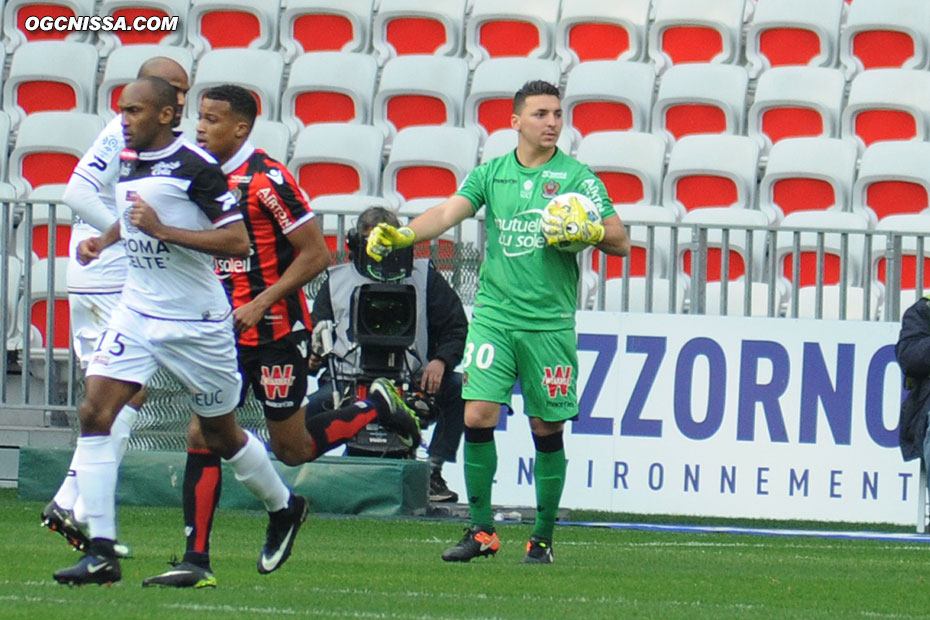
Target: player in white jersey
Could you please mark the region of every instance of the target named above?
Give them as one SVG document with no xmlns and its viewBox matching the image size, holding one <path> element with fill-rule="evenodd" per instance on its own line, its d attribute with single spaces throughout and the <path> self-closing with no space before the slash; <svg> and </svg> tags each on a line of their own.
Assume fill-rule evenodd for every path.
<svg viewBox="0 0 930 620">
<path fill-rule="evenodd" d="M 308 512 L 307 499 L 293 494 L 275 470 L 262 442 L 237 424 L 234 412 L 242 382 L 237 366 L 231 307 L 214 271 L 212 255 L 245 257 L 249 251 L 249 238 L 235 199 L 218 164 L 208 153 L 171 132 L 178 107 L 175 89 L 163 79 L 147 77 L 128 84 L 119 99 L 126 150 L 122 152 L 116 195 L 118 222 L 102 235 L 82 241 L 78 249 L 79 260 L 89 263 L 120 238 L 125 242 L 129 268 L 120 303 L 114 311 L 87 368 L 86 394 L 78 409 L 82 429 L 73 460 L 80 495 L 85 499 L 91 541 L 85 555 L 76 565 L 56 572 L 53 577 L 62 584 L 111 583 L 121 579 L 121 569 L 113 548 L 116 537 L 115 492 L 118 465 L 110 430 L 117 413 L 161 365 L 174 374 L 194 397 L 192 405 L 209 449 L 227 462 L 239 480 L 263 502 L 271 517 L 259 561 L 260 572 L 275 570 L 289 557 L 296 534 Z"/>
<path fill-rule="evenodd" d="M 122 244 L 115 244 L 106 249 L 98 259 L 83 266 L 77 260 L 77 248 L 81 241 L 98 235 L 116 222 L 115 190 L 120 168 L 119 156 L 125 146 L 122 130 L 121 116 L 117 116 L 108 123 L 76 166 L 62 197 L 76 215 L 71 229 L 67 277 L 73 349 L 82 367 L 86 369 L 97 342 L 119 300 L 127 272 L 127 259 Z M 71 467 L 59 490 L 42 512 L 41 517 L 43 525 L 61 534 L 77 549 L 84 550 L 89 542 L 80 525 L 86 521 L 82 502 L 78 494 L 74 471 Z M 168 57 L 153 57 L 140 66 L 138 77 L 159 77 L 170 83 L 177 91 L 179 110 L 176 122 L 180 123 L 180 110 L 184 105 L 189 85 L 188 75 L 180 64 Z M 130 432 L 145 397 L 144 387 L 130 401 L 117 416 L 111 432 L 118 460 L 125 453 Z M 120 555 L 128 554 L 128 549 L 118 544 Z"/>
</svg>

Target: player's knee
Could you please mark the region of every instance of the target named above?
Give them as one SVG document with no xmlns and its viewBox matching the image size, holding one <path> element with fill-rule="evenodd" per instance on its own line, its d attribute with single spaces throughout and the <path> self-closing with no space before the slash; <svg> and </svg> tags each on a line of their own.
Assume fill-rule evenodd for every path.
<svg viewBox="0 0 930 620">
<path fill-rule="evenodd" d="M 106 405 L 103 401 L 96 399 L 91 395 L 86 395 L 78 407 L 78 414 L 82 433 L 88 434 L 105 434 L 109 432 L 110 425 L 115 416 L 115 412 L 107 409 Z"/>
<path fill-rule="evenodd" d="M 309 460 L 309 455 L 304 447 L 293 441 L 283 441 L 272 439 L 271 446 L 273 452 L 279 461 L 288 466 L 294 466 L 299 465 Z"/>
</svg>

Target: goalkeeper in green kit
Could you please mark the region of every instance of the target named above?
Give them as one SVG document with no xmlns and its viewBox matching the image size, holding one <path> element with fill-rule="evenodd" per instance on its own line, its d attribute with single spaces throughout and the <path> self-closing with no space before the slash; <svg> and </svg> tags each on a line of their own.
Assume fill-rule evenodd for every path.
<svg viewBox="0 0 930 620">
<path fill-rule="evenodd" d="M 536 450 L 534 473 L 537 508 L 536 521 L 522 562 L 551 564 L 553 532 L 565 479 L 566 459 L 563 447 L 563 423 L 579 413 L 575 387 L 577 372 L 575 313 L 579 270 L 575 254 L 559 251 L 554 247 L 567 242 L 585 242 L 609 254 L 624 256 L 630 251 L 627 231 L 614 211 L 603 184 L 589 168 L 555 147 L 563 124 L 558 88 L 544 81 L 530 81 L 514 95 L 511 125 L 519 134 L 517 149 L 474 168 L 455 195 L 400 228 L 379 224 L 368 237 L 367 253 L 378 261 L 393 250 L 436 237 L 486 206 L 487 245 L 463 358 L 465 413 L 464 471 L 472 521 L 460 543 L 442 552 L 442 560 L 467 562 L 474 557 L 494 555 L 500 547 L 492 516 L 491 491 L 497 463 L 494 433 L 503 403 L 509 403 L 515 381 L 519 378 Z M 583 193 L 599 208 L 602 223 L 592 222 L 579 201 L 569 201 L 569 208 L 546 208 L 554 197 L 569 192 Z"/>
</svg>

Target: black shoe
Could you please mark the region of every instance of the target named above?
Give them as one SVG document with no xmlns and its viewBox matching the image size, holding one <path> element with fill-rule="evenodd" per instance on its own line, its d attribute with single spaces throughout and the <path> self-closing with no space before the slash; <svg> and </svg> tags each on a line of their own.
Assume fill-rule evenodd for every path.
<svg viewBox="0 0 930 620">
<path fill-rule="evenodd" d="M 381 398 L 387 404 L 387 408 L 378 407 L 378 421 L 384 427 L 395 432 L 403 444 L 409 448 L 415 448 L 420 443 L 420 424 L 415 412 L 406 405 L 392 381 L 385 378 L 377 378 L 371 384 L 369 392 Z"/>
<path fill-rule="evenodd" d="M 87 551 L 90 540 L 83 532 L 74 515 L 73 510 L 62 508 L 52 499 L 41 512 L 42 525 L 54 532 L 59 532 L 77 551 Z M 130 546 L 114 541 L 113 548 L 116 557 L 121 559 L 133 557 Z"/>
<path fill-rule="evenodd" d="M 62 508 L 52 499 L 41 512 L 41 524 L 49 529 L 62 535 L 70 545 L 79 551 L 86 551 L 90 543 L 90 539 L 83 533 L 76 521 L 72 510 Z"/>
<path fill-rule="evenodd" d="M 210 569 L 199 566 L 191 562 L 184 561 L 180 562 L 170 561 L 172 568 L 158 575 L 147 578 L 142 582 L 142 587 L 157 586 L 163 586 L 181 588 L 192 588 L 217 587 L 217 581 Z"/>
<path fill-rule="evenodd" d="M 551 540 L 540 538 L 532 535 L 527 543 L 526 554 L 521 561 L 523 563 L 530 563 L 549 564 L 553 563 L 554 559 Z"/>
<path fill-rule="evenodd" d="M 466 529 L 465 534 L 458 544 L 445 550 L 442 554 L 442 560 L 447 561 L 469 562 L 472 558 L 482 556 L 490 557 L 497 553 L 499 546 L 499 537 L 493 529 L 485 529 L 480 526 L 474 525 Z"/>
<path fill-rule="evenodd" d="M 87 553 L 74 566 L 54 572 L 53 578 L 60 584 L 74 586 L 94 583 L 99 585 L 110 584 L 120 581 L 121 577 L 121 567 L 116 557 Z"/>
<path fill-rule="evenodd" d="M 258 573 L 263 574 L 268 574 L 279 568 L 289 557 L 298 531 L 307 517 L 309 510 L 308 501 L 303 496 L 292 495 L 287 508 L 269 514 L 269 522 L 266 532 L 266 540 L 258 560 Z"/>
<path fill-rule="evenodd" d="M 432 470 L 430 477 L 429 502 L 449 502 L 453 503 L 458 501 L 458 494 L 449 489 L 439 470 Z"/>
</svg>

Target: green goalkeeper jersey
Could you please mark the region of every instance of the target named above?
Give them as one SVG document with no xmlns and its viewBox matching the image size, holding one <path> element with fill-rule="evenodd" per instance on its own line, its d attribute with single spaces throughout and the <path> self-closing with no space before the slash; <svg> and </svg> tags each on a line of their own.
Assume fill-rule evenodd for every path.
<svg viewBox="0 0 930 620">
<path fill-rule="evenodd" d="M 476 213 L 484 204 L 487 239 L 485 258 L 479 272 L 479 289 L 475 300 L 474 321 L 521 330 L 553 330 L 574 328 L 578 277 L 579 273 L 575 254 L 561 252 L 548 246 L 541 230 L 541 216 L 544 208 L 553 197 L 568 192 L 577 192 L 589 196 L 599 207 L 602 219 L 615 214 L 604 185 L 586 165 L 558 150 L 544 166 L 526 168 L 518 162 L 514 151 L 484 163 L 470 173 L 457 193 L 470 201 Z"/>
</svg>

